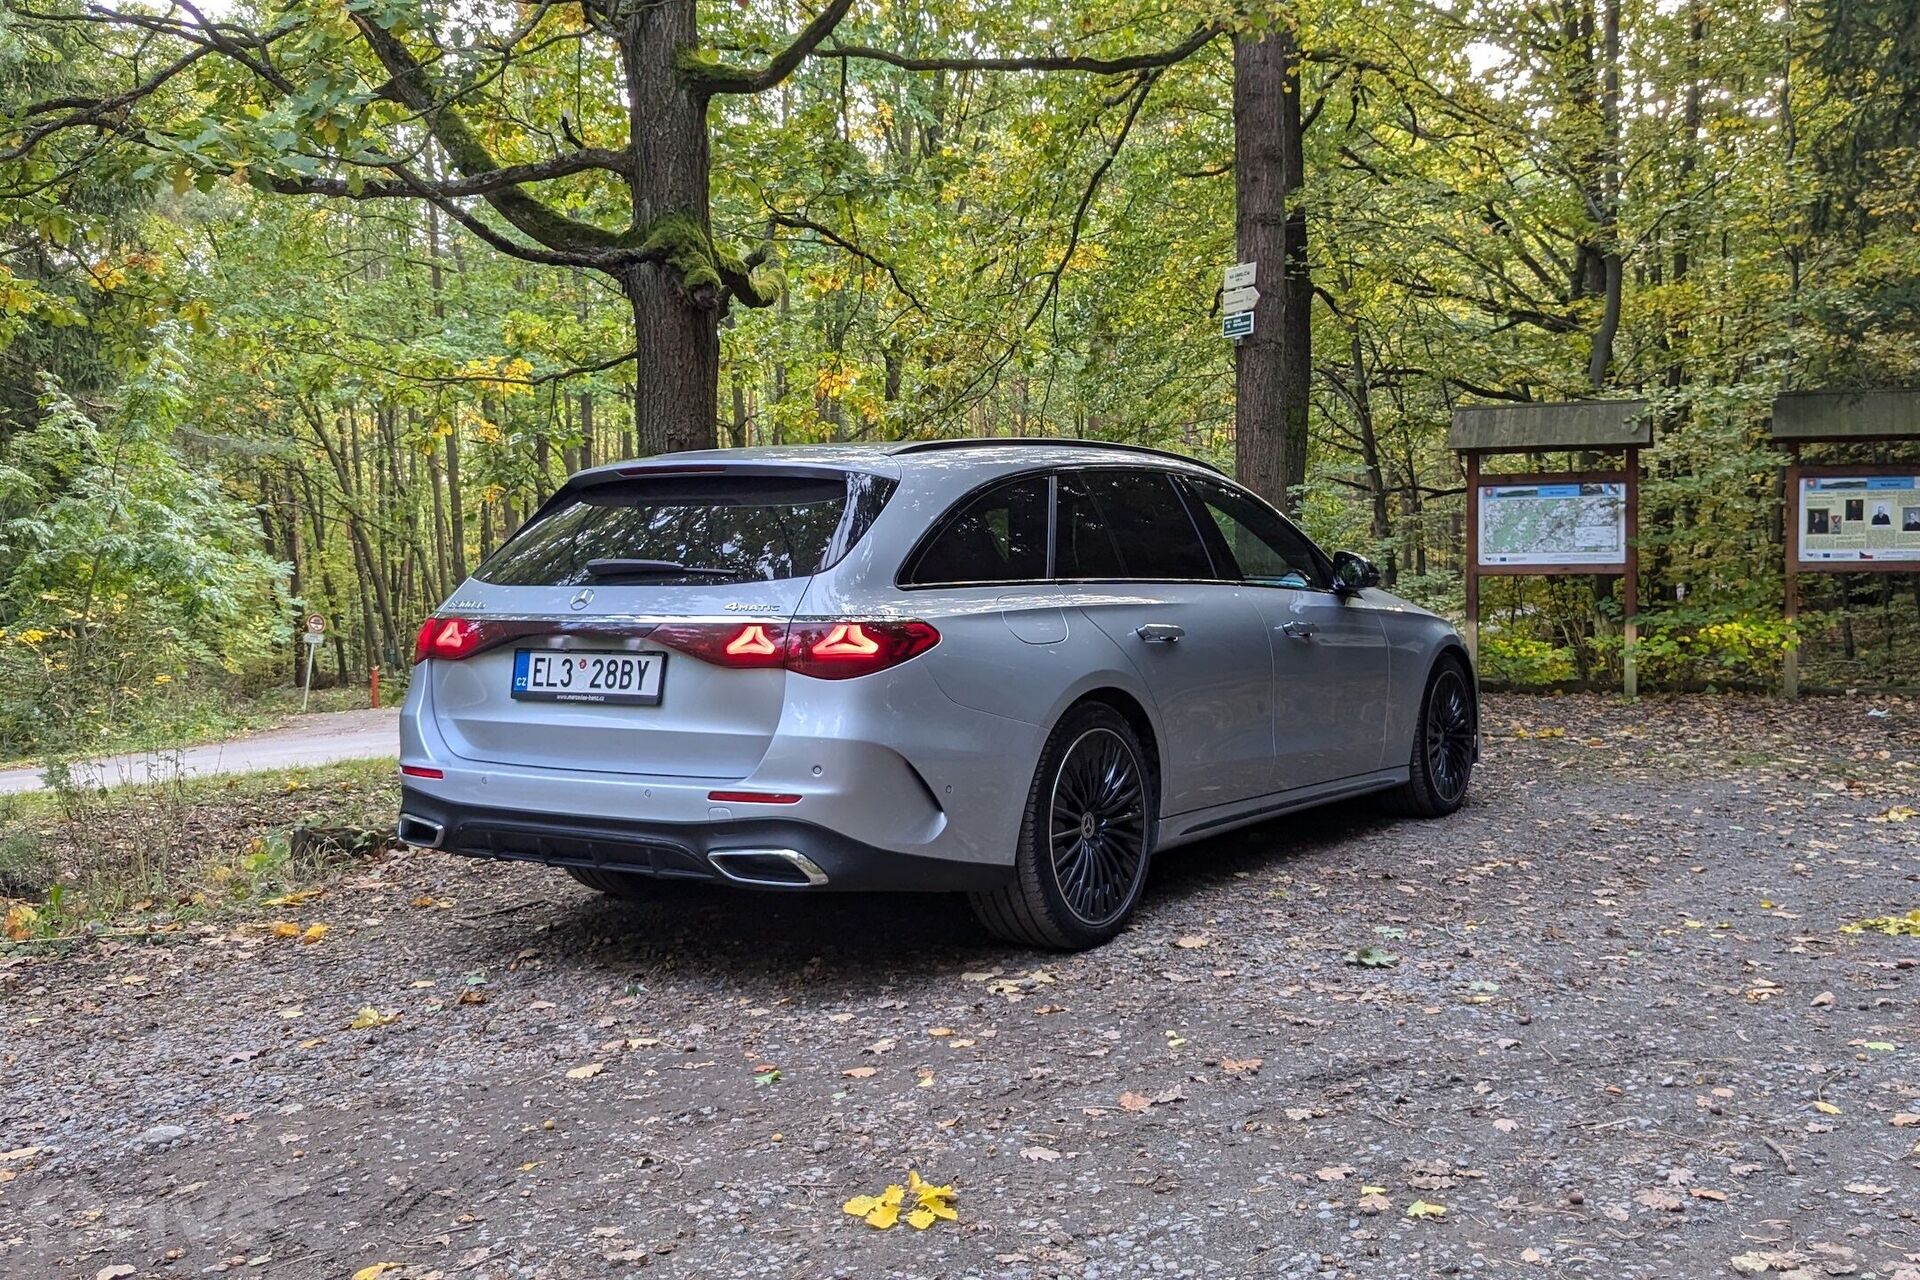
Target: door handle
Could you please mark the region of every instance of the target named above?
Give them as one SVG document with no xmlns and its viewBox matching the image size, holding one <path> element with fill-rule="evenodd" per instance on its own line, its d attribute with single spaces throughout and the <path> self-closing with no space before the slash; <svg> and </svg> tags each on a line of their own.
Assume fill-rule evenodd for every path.
<svg viewBox="0 0 1920 1280">
<path fill-rule="evenodd" d="M 1181 639 L 1185 634 L 1184 628 L 1176 624 L 1164 623 L 1146 623 L 1136 629 L 1135 635 L 1145 643 L 1173 643 Z"/>
<path fill-rule="evenodd" d="M 1302 641 L 1310 641 L 1316 630 L 1312 624 L 1295 621 L 1287 621 L 1281 625 L 1280 630 L 1290 638 Z"/>
</svg>

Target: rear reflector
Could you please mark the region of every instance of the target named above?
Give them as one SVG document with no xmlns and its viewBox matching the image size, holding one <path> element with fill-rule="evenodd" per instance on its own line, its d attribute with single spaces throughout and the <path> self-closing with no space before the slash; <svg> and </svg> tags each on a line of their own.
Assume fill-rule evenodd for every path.
<svg viewBox="0 0 1920 1280">
<path fill-rule="evenodd" d="M 792 804 L 799 802 L 802 798 L 799 794 L 728 790 L 709 791 L 708 799 L 713 802 L 726 803 Z"/>
<path fill-rule="evenodd" d="M 444 779 L 444 773 L 442 769 L 420 766 L 400 765 L 400 772 L 403 776 L 433 780 Z"/>
</svg>

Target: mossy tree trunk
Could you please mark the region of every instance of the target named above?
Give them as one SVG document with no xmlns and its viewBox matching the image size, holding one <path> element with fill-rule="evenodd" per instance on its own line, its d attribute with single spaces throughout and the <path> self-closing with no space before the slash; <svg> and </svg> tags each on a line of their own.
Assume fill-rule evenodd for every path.
<svg viewBox="0 0 1920 1280">
<path fill-rule="evenodd" d="M 666 259 L 636 263 L 614 273 L 633 312 L 635 355 L 633 423 L 641 455 L 715 447 L 719 371 L 718 325 L 723 309 L 722 287 L 712 271 L 686 270 L 689 258 L 712 257 L 709 204 L 710 150 L 707 121 L 708 100 L 677 67 L 698 49 L 696 0 L 661 0 L 627 9 L 621 32 L 621 62 L 628 92 L 631 159 L 627 174 L 636 228 L 679 228 L 688 244 L 672 245 Z"/>
</svg>

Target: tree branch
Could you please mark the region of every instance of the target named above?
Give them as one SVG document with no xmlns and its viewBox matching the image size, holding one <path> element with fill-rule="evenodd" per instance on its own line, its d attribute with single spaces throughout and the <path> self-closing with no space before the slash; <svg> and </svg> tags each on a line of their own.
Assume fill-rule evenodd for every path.
<svg viewBox="0 0 1920 1280">
<path fill-rule="evenodd" d="M 891 280 L 895 288 L 916 310 L 926 313 L 927 309 L 920 299 L 902 279 L 893 264 L 880 258 L 826 226 L 802 214 L 770 209 L 769 216 L 778 225 L 794 229 L 811 231 L 850 255 L 884 271 Z"/>
<path fill-rule="evenodd" d="M 757 71 L 718 65 L 688 67 L 681 72 L 691 88 L 698 94 L 751 94 L 765 91 L 787 79 L 836 27 L 852 7 L 853 0 L 831 0 L 827 7 L 804 28 L 790 45 Z"/>
<path fill-rule="evenodd" d="M 420 115 L 455 167 L 468 179 L 481 179 L 503 170 L 450 103 L 440 100 L 425 66 L 392 34 L 361 9 L 350 11 L 370 50 L 392 78 L 388 88 L 394 98 Z M 617 234 L 561 215 L 515 186 L 503 186 L 482 192 L 483 198 L 515 227 L 544 247 L 565 252 L 617 246 Z M 422 195 L 437 195 L 430 184 L 423 184 Z M 463 217 L 463 225 L 473 226 Z"/>
<path fill-rule="evenodd" d="M 994 57 L 914 57 L 875 47 L 839 45 L 813 51 L 810 56 L 831 59 L 858 59 L 880 62 L 913 72 L 946 71 L 1017 71 L 1080 72 L 1102 76 L 1168 67 L 1184 60 L 1223 33 L 1224 27 L 1210 25 L 1199 28 L 1180 44 L 1164 50 L 1115 58 L 1102 58 L 1078 55 L 1037 55 Z"/>
</svg>

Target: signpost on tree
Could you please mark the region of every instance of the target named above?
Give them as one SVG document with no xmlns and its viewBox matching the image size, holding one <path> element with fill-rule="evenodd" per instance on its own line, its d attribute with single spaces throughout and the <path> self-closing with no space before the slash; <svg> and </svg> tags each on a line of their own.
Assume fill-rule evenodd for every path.
<svg viewBox="0 0 1920 1280">
<path fill-rule="evenodd" d="M 1798 620 L 1801 573 L 1920 573 L 1920 389 L 1901 390 L 1796 392 L 1780 395 L 1773 404 L 1770 434 L 1786 448 L 1791 461 L 1785 470 L 1784 616 L 1791 629 Z M 1879 453 L 1904 452 L 1906 461 L 1807 461 L 1802 449 L 1809 445 L 1871 445 L 1906 441 L 1905 450 L 1874 450 Z M 1799 695 L 1798 641 L 1789 646 L 1783 658 L 1782 693 L 1790 699 Z"/>
<path fill-rule="evenodd" d="M 1479 655 L 1480 579 L 1484 576 L 1543 576 L 1594 575 L 1619 577 L 1623 632 L 1623 684 L 1626 697 L 1637 697 L 1638 525 L 1640 450 L 1651 443 L 1651 426 L 1644 400 L 1455 407 L 1448 444 L 1463 457 L 1467 495 L 1465 575 L 1468 647 L 1477 664 Z M 1505 454 L 1527 454 L 1534 470 L 1493 474 L 1482 472 L 1485 458 Z M 1582 454 L 1577 470 L 1537 470 L 1540 454 Z M 1594 469 L 1590 455 L 1623 454 L 1619 467 Z"/>
</svg>

